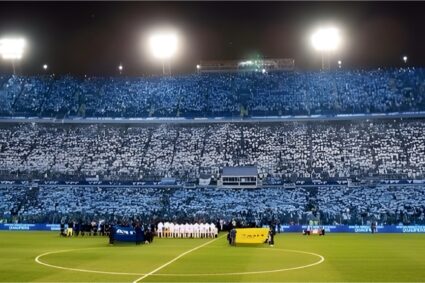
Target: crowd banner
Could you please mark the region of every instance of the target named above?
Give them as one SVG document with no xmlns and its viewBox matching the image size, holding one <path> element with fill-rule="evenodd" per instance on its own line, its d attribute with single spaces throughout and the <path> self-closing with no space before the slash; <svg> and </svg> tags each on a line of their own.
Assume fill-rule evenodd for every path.
<svg viewBox="0 0 425 283">
<path fill-rule="evenodd" d="M 0 180 L 0 187 L 8 187 L 11 185 L 34 186 L 38 185 L 43 186 L 101 186 L 115 188 L 118 186 L 163 186 L 159 182 L 149 181 L 114 181 L 98 180 L 95 178 L 87 178 L 84 180 L 75 181 L 57 180 L 30 180 L 32 181 L 24 180 Z M 275 183 L 271 183 L 268 185 L 275 185 L 277 184 L 285 186 L 308 185 L 331 185 L 344 186 L 349 184 L 346 178 L 330 178 L 324 181 L 307 179 L 293 183 L 284 183 L 282 179 L 276 179 Z M 420 184 L 425 184 L 425 179 L 399 179 L 395 180 L 391 179 L 383 179 L 378 182 L 382 185 L 395 184 L 417 185 Z M 267 188 L 267 183 L 262 186 Z M 183 187 L 177 184 L 176 187 Z M 200 188 L 205 187 L 201 185 Z"/>
<path fill-rule="evenodd" d="M 240 228 L 236 229 L 236 237 L 235 242 L 239 244 L 242 243 L 248 243 L 256 244 L 263 243 L 267 240 L 269 232 L 269 228 Z"/>
</svg>

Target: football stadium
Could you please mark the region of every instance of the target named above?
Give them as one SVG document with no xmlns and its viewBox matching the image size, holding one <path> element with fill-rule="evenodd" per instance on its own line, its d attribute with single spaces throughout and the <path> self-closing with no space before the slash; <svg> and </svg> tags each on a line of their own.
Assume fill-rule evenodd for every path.
<svg viewBox="0 0 425 283">
<path fill-rule="evenodd" d="M 425 2 L 200 2 L 0 2 L 0 282 L 392 282 L 425 282 L 425 40 L 423 36 Z"/>
</svg>

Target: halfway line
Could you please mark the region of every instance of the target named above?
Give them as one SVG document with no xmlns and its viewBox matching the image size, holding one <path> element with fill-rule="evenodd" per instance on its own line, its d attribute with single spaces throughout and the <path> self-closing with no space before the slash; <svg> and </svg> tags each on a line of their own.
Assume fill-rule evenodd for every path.
<svg viewBox="0 0 425 283">
<path fill-rule="evenodd" d="M 179 255 L 173 259 L 157 268 L 154 270 L 133 281 L 133 283 L 136 283 L 153 274 L 160 270 L 179 259 L 180 258 L 192 252 L 209 244 L 225 236 L 225 235 L 219 237 L 205 243 L 192 249 L 185 252 Z"/>
</svg>

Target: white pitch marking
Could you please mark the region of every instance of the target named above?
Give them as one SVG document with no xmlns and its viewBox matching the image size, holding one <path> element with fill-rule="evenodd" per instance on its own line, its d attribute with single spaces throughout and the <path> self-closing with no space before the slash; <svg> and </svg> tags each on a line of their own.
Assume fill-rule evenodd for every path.
<svg viewBox="0 0 425 283">
<path fill-rule="evenodd" d="M 164 276 L 192 277 L 201 276 L 222 276 L 258 274 L 273 273 L 308 268 L 322 263 L 325 259 L 324 257 L 318 254 L 303 251 L 283 249 L 273 248 L 255 248 L 257 249 L 261 249 L 273 251 L 274 250 L 288 251 L 290 252 L 307 254 L 316 256 L 320 258 L 320 260 L 314 263 L 306 265 L 296 267 L 280 269 L 272 270 L 259 271 L 243 272 L 219 273 L 179 274 L 154 274 L 153 275 L 154 271 L 147 273 L 139 273 L 117 272 L 113 272 L 93 270 L 81 269 L 65 267 L 54 265 L 49 264 L 41 261 L 40 258 L 47 255 L 68 252 L 81 250 L 94 249 L 99 249 L 97 248 L 88 248 L 84 249 L 77 249 L 63 250 L 48 252 L 42 254 L 36 257 L 35 260 L 37 263 L 45 266 L 63 270 L 82 272 L 103 274 L 114 275 L 123 275 Z M 208 244 L 213 241 L 210 241 L 189 251 L 188 251 L 162 266 L 162 268 L 178 259 L 180 257 L 194 250 L 202 247 Z M 367 283 L 366 281 L 361 283 Z M 391 283 L 390 281 L 385 283 Z M 139 278 L 138 280 L 143 280 Z M 218 238 L 213 240 L 217 240 Z"/>
<path fill-rule="evenodd" d="M 58 269 L 82 272 L 95 273 L 101 274 L 120 275 L 144 275 L 140 273 L 135 273 L 115 272 L 100 271 L 94 270 L 79 269 L 75 268 L 63 267 L 49 264 L 41 261 L 40 258 L 47 255 L 74 251 L 80 250 L 82 249 L 72 249 L 70 250 L 63 250 L 48 252 L 42 254 L 36 257 L 35 260 L 38 263 L 45 266 L 54 268 Z M 95 248 L 87 248 L 82 250 L 92 249 L 97 249 Z"/>
<path fill-rule="evenodd" d="M 207 273 L 201 274 L 203 273 L 195 274 L 154 274 L 154 276 L 170 276 L 185 277 L 208 276 L 215 276 L 238 275 L 248 275 L 259 274 L 274 273 L 293 270 L 302 269 L 314 266 L 323 263 L 325 259 L 324 257 L 318 254 L 309 252 L 294 250 L 285 249 L 271 248 L 258 248 L 256 249 L 272 250 L 276 250 L 287 251 L 295 253 L 300 253 L 312 255 L 316 256 L 320 258 L 320 260 L 311 264 L 296 267 L 279 269 L 274 270 L 256 271 L 241 272 L 219 273 Z"/>
<path fill-rule="evenodd" d="M 190 253 L 207 245 L 219 239 L 220 238 L 224 237 L 224 234 L 223 236 L 216 238 L 203 244 L 196 247 L 181 254 L 168 262 L 164 264 L 152 271 L 135 280 L 133 283 L 136 283 L 155 273 L 160 270 L 179 259 L 180 258 Z"/>
</svg>

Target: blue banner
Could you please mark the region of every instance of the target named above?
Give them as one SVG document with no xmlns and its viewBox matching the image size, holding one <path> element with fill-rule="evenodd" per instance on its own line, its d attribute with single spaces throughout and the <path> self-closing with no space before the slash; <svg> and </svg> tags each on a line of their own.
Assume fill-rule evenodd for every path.
<svg viewBox="0 0 425 283">
<path fill-rule="evenodd" d="M 89 179 L 76 181 L 56 180 L 40 180 L 0 180 L 0 186 L 20 185 L 27 186 L 43 185 L 50 186 L 62 185 L 71 186 L 83 186 L 87 185 L 98 186 L 157 186 L 161 185 L 159 181 L 156 182 L 152 181 L 116 181 L 94 180 Z M 266 188 L 267 184 L 272 185 L 279 185 L 292 187 L 296 185 L 306 186 L 307 185 L 348 185 L 347 179 L 339 178 L 332 178 L 325 180 L 319 180 L 307 179 L 299 180 L 294 183 L 284 183 L 283 179 L 273 178 L 275 179 L 264 182 Z M 391 184 L 425 184 L 425 180 L 402 179 L 390 180 L 382 179 L 376 184 L 384 184 L 382 185 Z M 355 185 L 362 185 L 360 182 Z"/>
<path fill-rule="evenodd" d="M 114 231 L 114 240 L 116 241 L 129 242 L 135 242 L 138 240 L 142 243 L 144 242 L 144 237 L 143 232 L 140 236 L 139 234 L 139 240 L 138 238 L 137 240 L 138 235 L 136 233 L 135 229 L 132 227 L 119 226 L 115 226 L 113 227 Z"/>
</svg>

